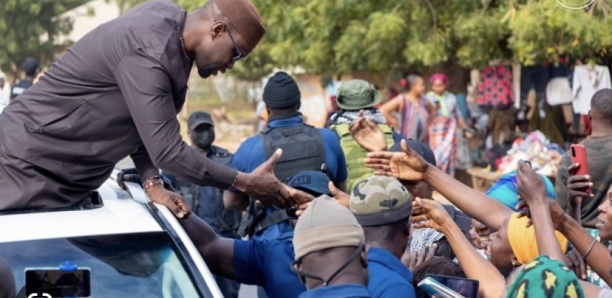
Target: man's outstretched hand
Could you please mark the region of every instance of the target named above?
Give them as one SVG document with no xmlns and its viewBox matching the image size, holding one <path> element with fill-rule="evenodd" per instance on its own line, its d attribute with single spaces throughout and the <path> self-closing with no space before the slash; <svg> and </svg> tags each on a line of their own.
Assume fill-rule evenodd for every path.
<svg viewBox="0 0 612 298">
<path fill-rule="evenodd" d="M 332 199 L 343 206 L 347 208 L 349 208 L 350 202 L 350 196 L 342 191 L 336 188 L 333 182 L 329 182 L 328 187 L 332 196 Z M 309 206 L 310 206 L 311 202 L 309 202 L 299 206 L 298 210 L 296 212 L 296 216 L 299 218 Z"/>
<path fill-rule="evenodd" d="M 274 206 L 285 209 L 294 206 L 309 202 L 309 198 L 303 195 L 303 192 L 290 192 L 288 187 L 279 181 L 274 173 L 273 168 L 280 158 L 282 154 L 282 150 L 278 149 L 267 161 L 262 164 L 251 173 L 239 173 L 234 187 L 238 190 L 246 194 L 252 198 L 259 201 L 266 206 Z"/>
<path fill-rule="evenodd" d="M 165 206 L 177 217 L 181 219 L 189 215 L 190 211 L 188 206 L 183 197 L 177 193 L 167 190 L 161 185 L 160 185 L 149 188 L 147 191 L 148 196 L 151 202 L 157 203 Z"/>
<path fill-rule="evenodd" d="M 358 118 L 351 124 L 349 129 L 352 137 L 356 142 L 358 144 L 368 152 L 383 151 L 387 150 L 388 145 L 384 134 L 377 124 L 372 121 L 365 118 L 364 115 L 364 111 L 360 110 Z"/>
<path fill-rule="evenodd" d="M 366 166 L 375 170 L 375 174 L 382 175 L 393 176 L 400 180 L 417 181 L 422 180 L 429 165 L 423 158 L 406 145 L 406 141 L 402 139 L 401 144 L 402 152 L 386 152 L 388 151 L 372 152 L 368 153 L 367 157 L 364 161 Z"/>
</svg>

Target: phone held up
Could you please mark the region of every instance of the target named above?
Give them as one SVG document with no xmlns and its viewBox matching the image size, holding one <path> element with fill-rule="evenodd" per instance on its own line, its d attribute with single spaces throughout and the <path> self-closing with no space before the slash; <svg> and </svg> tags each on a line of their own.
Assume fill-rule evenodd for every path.
<svg viewBox="0 0 612 298">
<path fill-rule="evenodd" d="M 573 164 L 580 164 L 575 174 L 576 175 L 588 175 L 589 171 L 588 167 L 586 151 L 584 145 L 580 144 L 572 144 L 570 148 L 571 154 L 571 160 Z M 586 187 L 584 190 L 585 193 L 590 194 L 591 192 L 590 187 Z"/>
</svg>

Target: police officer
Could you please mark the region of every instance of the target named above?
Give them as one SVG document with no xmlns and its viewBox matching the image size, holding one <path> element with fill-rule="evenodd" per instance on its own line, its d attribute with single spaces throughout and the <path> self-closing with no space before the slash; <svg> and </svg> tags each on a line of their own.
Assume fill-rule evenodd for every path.
<svg viewBox="0 0 612 298">
<path fill-rule="evenodd" d="M 12 87 L 10 95 L 10 100 L 13 100 L 23 93 L 26 90 L 30 88 L 34 84 L 34 80 L 38 73 L 39 64 L 38 60 L 32 57 L 27 57 L 22 64 L 22 70 L 24 71 L 25 77 Z"/>
</svg>

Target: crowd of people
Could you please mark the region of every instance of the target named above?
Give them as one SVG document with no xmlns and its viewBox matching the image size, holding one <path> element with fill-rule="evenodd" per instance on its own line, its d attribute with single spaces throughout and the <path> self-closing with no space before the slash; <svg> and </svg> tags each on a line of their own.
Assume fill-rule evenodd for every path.
<svg viewBox="0 0 612 298">
<path fill-rule="evenodd" d="M 174 213 L 208 265 L 226 297 L 237 297 L 240 284 L 257 285 L 259 297 L 439 297 L 441 292 L 455 291 L 466 297 L 612 297 L 612 254 L 608 244 L 612 236 L 612 89 L 601 88 L 590 96 L 588 115 L 590 134 L 582 142 L 588 159 L 582 164 L 573 162 L 569 151 L 563 156 L 555 183 L 537 173 L 530 162 L 518 161 L 518 169 L 500 178 L 486 194 L 454 179 L 458 129 L 477 133 L 465 119 L 458 98 L 447 91 L 449 79 L 441 72 L 430 77 L 431 92 L 420 75 L 408 75 L 404 80 L 405 91 L 381 105 L 381 94 L 370 82 L 354 79 L 341 84 L 335 99 L 338 109 L 329 115 L 326 129 L 307 125 L 300 110 L 302 103 L 300 87 L 288 73 L 276 72 L 265 85 L 261 110 L 267 119 L 260 132 L 246 139 L 234 154 L 215 145 L 215 123 L 207 112 L 195 111 L 187 121 L 190 146 L 180 137 L 177 116 L 185 101 L 187 79 L 194 63 L 202 79 L 226 70 L 252 51 L 266 32 L 258 12 L 249 0 L 213 0 L 189 14 L 170 1 L 149 1 L 115 20 L 100 26 L 74 45 L 34 85 L 25 83 L 0 115 L 0 210 L 38 209 L 89 204 L 85 198 L 108 178 L 117 162 L 129 155 L 137 168 L 119 179 L 139 180 L 151 201 L 165 205 Z M 430 282 L 435 275 L 477 286 L 474 294 L 459 286 Z M 521 96 L 521 108 L 511 116 L 520 120 L 528 110 Z M 0 281 L 10 280 L 4 267 L 0 265 Z M 443 204 L 433 196 L 434 190 L 451 203 Z M 588 174 L 577 174 L 578 169 L 588 166 Z M 33 69 L 31 59 L 23 68 Z M 507 98 L 491 98 L 505 103 Z M 91 68 L 81 67 L 85 61 Z"/>
<path fill-rule="evenodd" d="M 555 185 L 545 176 L 537 174 L 529 162 L 521 161 L 518 170 L 502 177 L 486 194 L 471 188 L 454 179 L 438 162 L 437 155 L 427 144 L 401 135 L 388 125 L 384 116 L 376 107 L 381 95 L 367 81 L 351 80 L 340 85 L 337 98 L 338 111 L 330 116 L 327 129 L 317 129 L 322 136 L 335 132 L 325 156 L 337 158 L 336 162 L 318 159 L 308 171 L 300 172 L 303 166 L 295 167 L 288 185 L 318 198 L 301 205 L 296 213 L 297 223 L 291 215 L 275 218 L 278 228 L 268 225 L 255 229 L 250 240 L 234 240 L 234 267 L 239 265 L 235 258 L 237 252 L 243 253 L 241 246 L 265 246 L 241 261 L 256 263 L 256 267 L 241 272 L 265 272 L 257 282 L 239 278 L 238 271 L 229 276 L 243 283 L 261 285 L 268 296 L 333 297 L 430 297 L 418 284 L 428 276 L 441 275 L 479 281 L 478 294 L 483 297 L 608 297 L 611 293 L 606 281 L 610 276 L 612 256 L 607 246 L 608 208 L 612 195 L 609 161 L 602 159 L 602 147 L 612 145 L 612 89 L 600 90 L 592 96 L 590 117 L 593 127 L 592 134 L 582 142 L 588 149 L 590 175 L 574 175 L 580 164 L 572 164 L 568 153 L 564 158 L 566 164 Z M 267 130 L 272 132 L 281 120 L 288 126 L 308 126 L 298 120 L 299 91 L 289 75 L 280 72 L 265 85 L 264 102 L 276 105 L 281 97 L 292 107 L 282 116 L 273 108 L 268 107 L 271 117 Z M 292 129 L 293 134 L 280 133 L 275 148 L 290 144 L 296 148 L 304 148 L 306 142 L 317 143 L 309 138 L 292 137 L 305 131 Z M 256 142 L 265 143 L 266 133 L 247 139 L 236 154 L 248 148 L 249 156 L 272 152 Z M 290 270 L 295 287 L 286 280 L 281 291 L 270 286 L 271 280 L 288 276 L 266 271 L 266 264 Z M 191 217 L 185 227 L 191 235 L 215 233 L 206 223 Z M 285 241 L 283 256 L 270 261 L 268 244 Z M 245 210 L 246 204 L 233 204 L 234 191 L 224 197 L 227 206 Z M 452 205 L 444 205 L 433 199 L 432 189 L 444 196 Z M 334 175 L 325 170 L 330 162 L 335 173 L 341 163 L 344 173 Z M 292 161 L 309 159 L 303 156 L 285 160 L 285 172 Z M 207 261 L 222 260 L 220 255 L 204 256 Z M 201 251 L 230 251 L 226 249 L 201 248 Z M 204 247 L 216 241 L 202 241 L 200 245 Z M 266 217 L 280 210 L 267 210 Z M 306 287 L 297 286 L 299 279 Z M 292 88 L 280 88 L 288 83 Z M 342 177 L 340 182 L 331 177 Z M 264 157 L 254 159 L 261 163 Z"/>
</svg>

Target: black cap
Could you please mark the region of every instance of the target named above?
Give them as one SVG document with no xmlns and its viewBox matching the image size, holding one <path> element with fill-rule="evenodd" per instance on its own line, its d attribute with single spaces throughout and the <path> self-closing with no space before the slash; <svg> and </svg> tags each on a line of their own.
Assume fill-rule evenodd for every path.
<svg viewBox="0 0 612 298">
<path fill-rule="evenodd" d="M 28 57 L 23 61 L 22 65 L 22 69 L 26 74 L 27 75 L 34 75 L 36 72 L 38 68 L 38 60 L 32 57 Z"/>
<path fill-rule="evenodd" d="M 275 109 L 285 109 L 297 106 L 301 99 L 301 94 L 298 85 L 291 76 L 284 72 L 278 72 L 272 77 L 271 77 L 264 88 L 263 95 L 263 100 L 268 108 Z"/>
<path fill-rule="evenodd" d="M 201 111 L 197 111 L 192 113 L 189 117 L 187 122 L 189 131 L 194 129 L 198 126 L 204 124 L 214 126 L 214 123 L 210 114 L 206 112 Z"/>
<path fill-rule="evenodd" d="M 429 163 L 437 167 L 435 156 L 433 152 L 430 147 L 422 142 L 411 139 L 406 139 L 406 145 L 422 157 Z M 401 142 L 397 142 L 387 151 L 394 152 L 402 152 L 401 146 Z"/>
<path fill-rule="evenodd" d="M 301 171 L 296 174 L 288 181 L 287 185 L 297 189 L 303 190 L 317 196 L 324 195 L 332 195 L 330 191 L 328 186 L 330 179 L 327 175 L 320 171 Z"/>
</svg>

